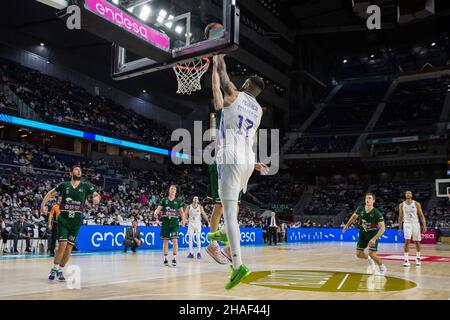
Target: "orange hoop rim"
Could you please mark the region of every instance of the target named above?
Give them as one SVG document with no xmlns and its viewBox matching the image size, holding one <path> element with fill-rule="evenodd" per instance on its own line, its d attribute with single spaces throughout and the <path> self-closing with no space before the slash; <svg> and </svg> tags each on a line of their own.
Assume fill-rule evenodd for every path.
<svg viewBox="0 0 450 320">
<path fill-rule="evenodd" d="M 197 71 L 202 70 L 208 67 L 209 67 L 210 59 L 208 57 L 204 57 L 200 59 L 203 60 L 208 63 L 206 63 L 203 65 L 199 67 L 191 67 L 178 64 L 179 65 L 177 65 L 173 67 L 179 69 L 184 70 L 193 70 Z"/>
</svg>

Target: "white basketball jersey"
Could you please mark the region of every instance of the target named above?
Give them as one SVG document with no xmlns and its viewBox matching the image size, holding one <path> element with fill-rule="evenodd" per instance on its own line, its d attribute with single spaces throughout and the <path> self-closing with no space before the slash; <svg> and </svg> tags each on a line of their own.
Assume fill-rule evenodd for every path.
<svg viewBox="0 0 450 320">
<path fill-rule="evenodd" d="M 189 207 L 189 223 L 195 224 L 200 223 L 201 225 L 201 216 L 200 205 L 197 206 L 197 208 L 194 208 L 191 204 Z"/>
<path fill-rule="evenodd" d="M 221 152 L 228 151 L 233 151 L 234 156 L 238 158 L 240 164 L 242 160 L 246 163 L 254 161 L 255 156 L 252 148 L 255 141 L 256 134 L 261 122 L 262 114 L 262 108 L 254 97 L 249 94 L 241 91 L 235 101 L 228 107 L 223 107 L 222 112 L 219 134 L 217 140 L 217 148 L 218 156 Z"/>
<path fill-rule="evenodd" d="M 410 203 L 412 204 L 407 204 L 405 200 L 403 203 L 403 222 L 406 223 L 419 223 L 418 215 L 417 210 L 416 204 L 414 200 Z"/>
</svg>

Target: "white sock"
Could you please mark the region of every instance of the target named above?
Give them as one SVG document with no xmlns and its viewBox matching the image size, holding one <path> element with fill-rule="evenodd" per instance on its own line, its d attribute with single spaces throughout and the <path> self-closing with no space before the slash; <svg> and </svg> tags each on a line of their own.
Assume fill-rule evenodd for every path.
<svg viewBox="0 0 450 320">
<path fill-rule="evenodd" d="M 177 260 L 176 259 L 176 254 L 174 254 L 173 257 L 173 259 Z"/>
<path fill-rule="evenodd" d="M 220 229 L 220 232 L 223 234 L 227 234 L 227 231 L 225 223 Z"/>
<path fill-rule="evenodd" d="M 239 201 L 222 200 L 224 215 L 225 224 L 226 232 L 231 249 L 233 265 L 234 269 L 238 269 L 242 265 L 242 261 L 240 243 L 240 231 L 236 213 L 236 209 Z"/>
<path fill-rule="evenodd" d="M 192 253 L 193 253 L 193 234 L 191 235 L 190 233 L 189 238 L 189 252 Z"/>
<path fill-rule="evenodd" d="M 197 247 L 197 254 L 201 252 L 201 242 L 200 233 L 198 233 L 200 232 L 196 233 Z"/>
<path fill-rule="evenodd" d="M 53 268 L 57 270 L 59 270 L 60 267 L 59 264 L 54 264 L 54 267 Z"/>
<path fill-rule="evenodd" d="M 410 253 L 406 252 L 404 254 L 404 261 L 409 261 L 409 254 Z"/>
<path fill-rule="evenodd" d="M 416 259 L 420 259 L 421 255 L 419 250 L 417 253 L 416 251 Z"/>
</svg>

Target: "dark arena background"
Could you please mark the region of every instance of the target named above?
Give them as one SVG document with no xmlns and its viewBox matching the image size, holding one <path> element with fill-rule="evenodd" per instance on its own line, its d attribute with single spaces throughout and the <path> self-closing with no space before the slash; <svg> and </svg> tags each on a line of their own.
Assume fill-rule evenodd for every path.
<svg viewBox="0 0 450 320">
<path fill-rule="evenodd" d="M 0 300 L 257 300 L 313 300 L 450 300 L 450 2 L 446 0 L 192 0 L 1 0 L 0 9 Z M 210 196 L 211 189 L 233 189 L 233 175 L 223 174 L 230 165 L 209 166 L 202 154 L 210 143 L 208 129 L 219 146 L 224 128 L 234 127 L 237 138 L 249 140 L 252 132 L 258 136 L 257 161 L 268 166 L 262 173 L 255 170 L 241 199 L 235 228 L 236 216 L 225 214 L 231 200 L 223 201 L 225 219 L 214 226 L 213 211 L 221 209 Z M 263 111 L 259 129 L 252 120 L 229 121 L 236 107 L 226 107 L 232 93 L 240 94 L 233 103 L 243 110 L 248 103 Z M 255 101 L 246 79 L 254 74 L 263 80 L 265 88 Z M 214 89 L 226 98 L 222 111 L 215 112 Z M 229 238 L 232 253 L 228 253 L 225 239 L 215 248 L 212 236 Z M 237 269 L 239 243 L 242 261 L 251 273 Z M 162 248 L 165 237 L 170 238 L 166 259 Z M 213 70 L 217 70 L 220 87 L 213 86 Z M 228 291 L 224 286 L 228 280 L 238 286 Z M 170 185 L 176 185 L 175 201 L 169 193 Z M 227 73 L 236 88 L 227 84 Z M 174 248 L 177 231 L 179 249 Z M 240 242 L 233 240 L 232 228 Z M 246 83 L 242 92 L 235 91 Z"/>
</svg>

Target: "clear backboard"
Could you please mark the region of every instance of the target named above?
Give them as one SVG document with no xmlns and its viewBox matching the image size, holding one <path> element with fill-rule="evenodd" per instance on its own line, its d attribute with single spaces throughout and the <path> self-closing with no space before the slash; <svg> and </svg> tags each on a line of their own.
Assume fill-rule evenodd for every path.
<svg viewBox="0 0 450 320">
<path fill-rule="evenodd" d="M 82 29 L 106 40 L 113 43 L 112 48 L 111 77 L 116 80 L 122 80 L 173 67 L 176 73 L 179 86 L 179 93 L 189 93 L 201 89 L 200 82 L 201 77 L 210 65 L 209 56 L 220 53 L 228 53 L 238 48 L 239 42 L 240 11 L 235 0 L 35 0 L 57 9 L 56 15 L 65 21 L 69 29 Z M 207 34 L 206 29 L 210 24 L 214 25 Z"/>
<path fill-rule="evenodd" d="M 112 79 L 121 80 L 172 67 L 179 64 L 187 62 L 195 58 L 209 56 L 219 52 L 226 53 L 237 49 L 239 42 L 239 9 L 236 5 L 236 0 L 85 0 L 86 2 L 93 1 L 105 1 L 110 5 L 121 11 L 123 15 L 131 17 L 134 30 L 140 29 L 142 34 L 132 31 L 135 35 L 145 38 L 146 42 L 145 46 L 155 50 L 145 54 L 138 48 L 125 42 L 113 44 L 112 53 Z M 205 38 L 205 29 L 209 23 L 219 23 L 223 25 L 223 29 L 215 32 L 212 37 Z"/>
<path fill-rule="evenodd" d="M 435 181 L 436 187 L 436 196 L 441 198 L 445 198 L 448 197 L 450 201 L 450 179 L 438 179 Z"/>
</svg>

